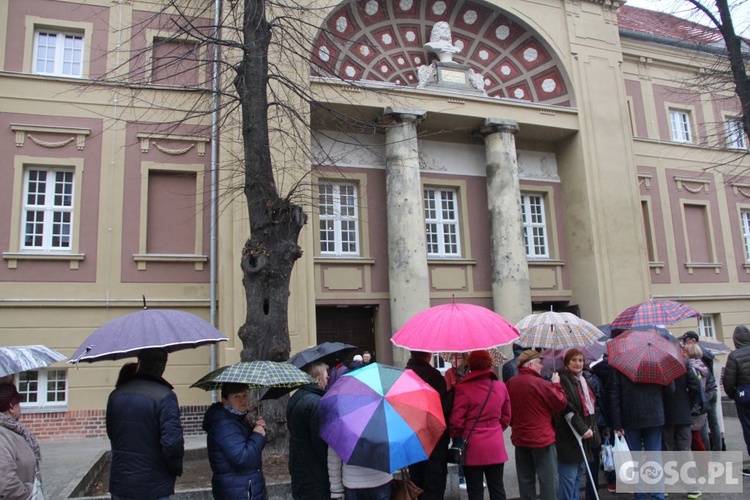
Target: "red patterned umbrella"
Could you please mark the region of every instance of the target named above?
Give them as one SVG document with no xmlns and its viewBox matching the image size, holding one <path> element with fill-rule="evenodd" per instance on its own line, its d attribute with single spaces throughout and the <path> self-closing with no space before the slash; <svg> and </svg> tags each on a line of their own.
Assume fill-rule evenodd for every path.
<svg viewBox="0 0 750 500">
<path fill-rule="evenodd" d="M 649 383 L 663 385 L 668 385 L 680 376 L 686 373 L 685 362 L 679 345 L 665 338 L 655 331 L 643 330 L 628 330 L 606 344 L 609 357 L 609 364 L 636 383 Z"/>
<path fill-rule="evenodd" d="M 652 300 L 654 299 L 632 306 L 620 313 L 610 326 L 611 330 L 620 329 L 628 329 L 639 326 L 645 326 L 668 325 L 676 323 L 688 318 L 702 316 L 699 312 L 679 302 L 668 300 Z"/>
</svg>

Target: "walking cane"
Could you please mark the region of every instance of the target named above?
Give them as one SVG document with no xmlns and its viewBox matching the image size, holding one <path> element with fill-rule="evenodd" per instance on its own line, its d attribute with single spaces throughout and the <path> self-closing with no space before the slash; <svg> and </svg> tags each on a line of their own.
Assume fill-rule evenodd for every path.
<svg viewBox="0 0 750 500">
<path fill-rule="evenodd" d="M 578 433 L 572 424 L 571 420 L 574 416 L 574 412 L 570 412 L 565 415 L 565 419 L 575 436 L 582 454 L 584 463 L 585 463 L 588 476 L 593 491 L 596 499 L 599 500 L 598 492 L 595 486 L 596 484 L 586 456 L 585 451 L 583 447 L 583 440 L 582 436 Z"/>
</svg>

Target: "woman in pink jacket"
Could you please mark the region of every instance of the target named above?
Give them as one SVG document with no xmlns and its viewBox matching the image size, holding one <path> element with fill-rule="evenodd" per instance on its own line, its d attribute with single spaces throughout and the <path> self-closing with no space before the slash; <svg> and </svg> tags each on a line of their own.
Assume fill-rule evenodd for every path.
<svg viewBox="0 0 750 500">
<path fill-rule="evenodd" d="M 491 368 L 492 360 L 488 351 L 473 351 L 468 358 L 469 372 L 455 388 L 455 397 L 450 419 L 450 434 L 452 438 L 461 437 L 468 438 L 466 449 L 464 470 L 469 500 L 480 500 L 484 497 L 483 486 L 483 477 L 487 484 L 490 500 L 502 500 L 506 499 L 503 481 L 504 462 L 509 461 L 502 432 L 510 425 L 511 415 L 511 407 L 507 389 Z"/>
</svg>

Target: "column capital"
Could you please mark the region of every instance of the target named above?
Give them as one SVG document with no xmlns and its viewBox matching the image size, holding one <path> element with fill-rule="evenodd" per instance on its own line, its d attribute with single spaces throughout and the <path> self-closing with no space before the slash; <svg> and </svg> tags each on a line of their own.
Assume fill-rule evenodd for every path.
<svg viewBox="0 0 750 500">
<path fill-rule="evenodd" d="M 509 120 L 505 120 L 494 118 L 486 118 L 482 126 L 477 130 L 477 134 L 482 137 L 485 137 L 491 134 L 504 132 L 514 134 L 518 133 L 519 129 L 518 121 Z"/>
<path fill-rule="evenodd" d="M 406 123 L 417 123 L 423 120 L 426 116 L 426 111 L 418 109 L 393 107 L 388 106 L 384 108 L 383 114 L 380 119 L 380 123 L 384 125 L 392 125 Z"/>
</svg>

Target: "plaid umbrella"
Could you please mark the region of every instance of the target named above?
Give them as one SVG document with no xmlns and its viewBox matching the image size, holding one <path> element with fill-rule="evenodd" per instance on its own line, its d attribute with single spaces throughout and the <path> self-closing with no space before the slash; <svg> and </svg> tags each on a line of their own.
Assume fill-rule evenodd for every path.
<svg viewBox="0 0 750 500">
<path fill-rule="evenodd" d="M 637 326 L 645 326 L 666 325 L 673 324 L 692 317 L 702 317 L 699 312 L 679 302 L 668 300 L 652 300 L 634 305 L 621 312 L 610 325 L 612 330 L 619 329 L 630 329 Z"/>
<path fill-rule="evenodd" d="M 500 350 L 499 348 L 492 348 L 487 350 L 491 357 L 493 367 L 498 367 L 505 363 L 508 359 Z M 461 355 L 463 353 L 447 352 L 442 352 L 438 355 L 444 360 L 452 363 L 456 357 Z M 464 353 L 468 356 L 469 352 Z"/>
<path fill-rule="evenodd" d="M 516 326 L 520 333 L 519 339 L 515 342 L 522 347 L 556 349 L 587 346 L 607 336 L 595 326 L 571 313 L 550 311 L 538 314 L 532 314 L 525 317 L 518 322 Z"/>
<path fill-rule="evenodd" d="M 43 345 L 28 345 L 26 346 L 9 346 L 0 348 L 0 377 L 10 375 L 48 366 L 56 362 L 62 361 L 68 359 L 64 355 Z"/>
<path fill-rule="evenodd" d="M 656 331 L 630 330 L 621 334 L 616 338 L 606 342 L 610 366 L 616 369 L 635 383 L 649 383 L 663 385 L 668 385 L 680 376 L 686 373 L 685 362 L 679 345 L 665 338 Z"/>
<path fill-rule="evenodd" d="M 219 389 L 223 383 L 237 383 L 248 384 L 250 388 L 294 388 L 315 382 L 309 375 L 293 365 L 286 362 L 264 361 L 238 362 L 232 365 L 222 367 L 209 373 L 190 386 L 210 390 Z"/>
</svg>

